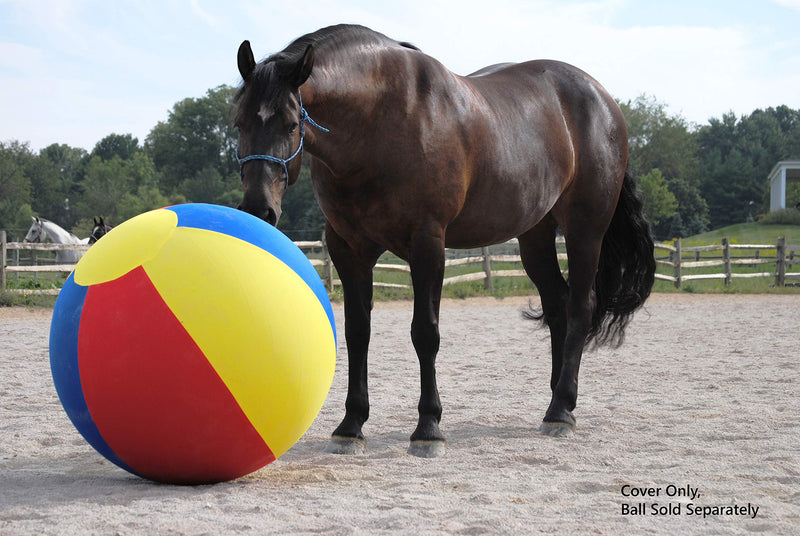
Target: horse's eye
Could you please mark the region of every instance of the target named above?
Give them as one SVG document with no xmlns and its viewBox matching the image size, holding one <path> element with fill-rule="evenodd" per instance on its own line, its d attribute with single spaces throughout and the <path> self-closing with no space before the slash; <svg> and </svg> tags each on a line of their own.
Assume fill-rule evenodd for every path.
<svg viewBox="0 0 800 536">
<path fill-rule="evenodd" d="M 294 122 L 289 125 L 288 132 L 290 134 L 294 134 L 296 131 L 299 125 L 297 122 Z"/>
</svg>

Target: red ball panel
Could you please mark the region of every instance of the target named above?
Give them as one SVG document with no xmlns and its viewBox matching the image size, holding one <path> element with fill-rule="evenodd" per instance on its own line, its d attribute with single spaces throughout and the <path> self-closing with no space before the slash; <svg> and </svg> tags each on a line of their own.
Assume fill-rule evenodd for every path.
<svg viewBox="0 0 800 536">
<path fill-rule="evenodd" d="M 140 475 L 158 481 L 174 483 L 206 483 L 230 480 L 250 473 L 273 461 L 275 457 L 243 412 L 226 386 L 182 325 L 163 301 L 141 266 L 121 277 L 106 283 L 90 286 L 84 302 L 79 331 L 78 352 L 81 383 L 89 411 L 102 436 L 117 455 Z"/>
</svg>

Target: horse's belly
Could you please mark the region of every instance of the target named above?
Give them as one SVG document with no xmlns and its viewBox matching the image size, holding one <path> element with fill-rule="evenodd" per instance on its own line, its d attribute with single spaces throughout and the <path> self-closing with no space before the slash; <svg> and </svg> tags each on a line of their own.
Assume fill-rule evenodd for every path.
<svg viewBox="0 0 800 536">
<path fill-rule="evenodd" d="M 490 203 L 480 207 L 471 208 L 467 207 L 448 225 L 446 233 L 446 247 L 455 248 L 475 248 L 504 242 L 517 237 L 535 226 L 547 213 L 552 205 L 540 206 L 536 204 L 506 203 L 500 204 Z"/>
<path fill-rule="evenodd" d="M 532 165 L 526 170 L 519 169 L 516 173 L 488 175 L 473 183 L 465 199 L 464 205 L 456 218 L 451 221 L 447 228 L 446 237 L 446 247 L 461 248 L 471 248 L 501 243 L 521 235 L 532 228 L 543 219 L 556 203 L 568 181 L 566 173 L 555 166 L 538 166 Z"/>
</svg>

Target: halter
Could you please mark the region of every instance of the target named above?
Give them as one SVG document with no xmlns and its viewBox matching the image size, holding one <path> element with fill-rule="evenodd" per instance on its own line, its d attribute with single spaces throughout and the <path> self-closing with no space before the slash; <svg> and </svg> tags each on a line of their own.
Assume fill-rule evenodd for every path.
<svg viewBox="0 0 800 536">
<path fill-rule="evenodd" d="M 254 160 L 263 160 L 275 163 L 281 164 L 284 170 L 287 190 L 289 185 L 289 177 L 287 164 L 302 152 L 304 142 L 305 124 L 306 120 L 308 123 L 324 132 L 329 132 L 329 129 L 322 127 L 311 118 L 303 106 L 300 92 L 298 90 L 298 97 L 300 105 L 300 142 L 296 151 L 288 159 L 282 159 L 268 155 L 251 155 L 240 158 L 237 145 L 237 159 L 240 166 L 240 175 L 243 181 L 243 167 L 244 163 Z"/>
</svg>

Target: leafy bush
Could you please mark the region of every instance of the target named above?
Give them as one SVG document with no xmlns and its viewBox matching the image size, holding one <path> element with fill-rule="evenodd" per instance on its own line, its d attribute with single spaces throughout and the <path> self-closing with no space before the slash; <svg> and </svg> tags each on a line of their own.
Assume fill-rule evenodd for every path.
<svg viewBox="0 0 800 536">
<path fill-rule="evenodd" d="M 15 305 L 16 302 L 14 294 L 10 293 L 11 292 L 0 291 L 0 307 L 9 307 Z"/>
<path fill-rule="evenodd" d="M 766 225 L 770 224 L 793 225 L 800 225 L 800 210 L 793 208 L 789 208 L 778 211 L 772 212 L 759 217 L 758 223 Z"/>
</svg>

